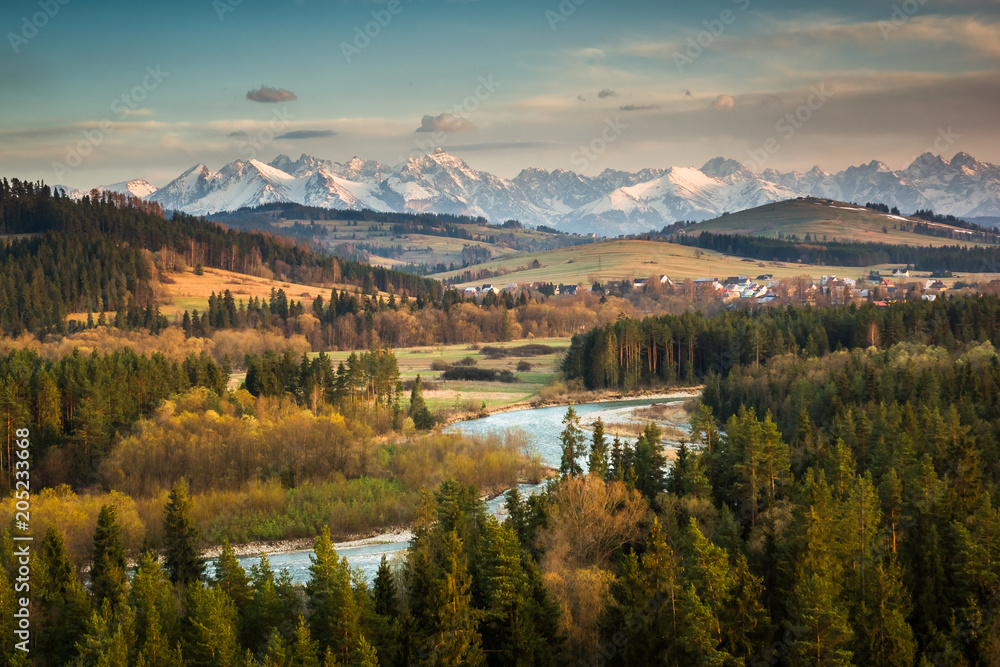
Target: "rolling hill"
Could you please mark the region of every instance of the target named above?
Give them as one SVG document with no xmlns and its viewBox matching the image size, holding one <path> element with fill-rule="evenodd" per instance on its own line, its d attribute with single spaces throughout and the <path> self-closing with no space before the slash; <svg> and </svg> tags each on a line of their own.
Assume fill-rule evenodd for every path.
<svg viewBox="0 0 1000 667">
<path fill-rule="evenodd" d="M 772 203 L 735 213 L 728 214 L 684 228 L 684 234 L 696 234 L 703 231 L 724 234 L 740 234 L 764 237 L 820 241 L 829 240 L 928 246 L 978 245 L 974 242 L 961 237 L 968 235 L 964 230 L 916 218 L 886 214 L 854 204 L 825 199 L 804 198 Z M 953 239 L 912 232 L 915 225 L 924 225 L 953 234 Z"/>
<path fill-rule="evenodd" d="M 664 275 L 676 280 L 744 274 L 771 274 L 777 278 L 807 275 L 813 276 L 832 275 L 856 277 L 868 272 L 868 267 L 838 267 L 751 260 L 667 242 L 644 240 L 608 240 L 585 245 L 548 250 L 480 264 L 465 270 L 487 269 L 504 273 L 494 278 L 464 281 L 456 286 L 461 287 L 491 283 L 500 286 L 512 283 L 548 282 L 571 285 L 620 280 L 630 276 L 636 278 Z M 463 270 L 436 274 L 432 277 L 444 280 L 463 275 Z"/>
</svg>

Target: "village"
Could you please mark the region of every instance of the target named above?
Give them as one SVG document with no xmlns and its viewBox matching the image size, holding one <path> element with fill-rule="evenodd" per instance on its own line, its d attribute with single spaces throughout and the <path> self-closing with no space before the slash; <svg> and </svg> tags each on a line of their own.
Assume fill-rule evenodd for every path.
<svg viewBox="0 0 1000 667">
<path fill-rule="evenodd" d="M 774 303 L 804 305 L 846 305 L 870 302 L 878 306 L 887 306 L 890 302 L 917 299 L 932 301 L 949 289 L 943 281 L 934 277 L 912 275 L 908 267 L 892 269 L 889 277 L 873 270 L 868 276 L 859 279 L 827 275 L 816 279 L 805 275 L 792 278 L 776 278 L 771 274 L 761 274 L 754 277 L 743 274 L 725 277 L 706 277 L 674 281 L 666 275 L 637 278 L 627 277 L 619 281 L 593 283 L 590 287 L 578 284 L 557 284 L 544 282 L 493 284 L 466 287 L 461 291 L 466 298 L 485 298 L 533 291 L 545 296 L 574 295 L 585 291 L 592 294 L 622 296 L 663 293 L 689 297 L 694 302 L 720 302 L 727 305 L 764 305 Z"/>
</svg>

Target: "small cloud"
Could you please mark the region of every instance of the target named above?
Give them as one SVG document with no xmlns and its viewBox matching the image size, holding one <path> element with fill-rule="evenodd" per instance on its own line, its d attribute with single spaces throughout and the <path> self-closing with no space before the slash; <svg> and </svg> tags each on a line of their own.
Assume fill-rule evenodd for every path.
<svg viewBox="0 0 1000 667">
<path fill-rule="evenodd" d="M 617 92 L 613 90 L 605 88 L 598 92 L 598 99 L 604 99 L 609 97 L 613 97 L 617 96 Z"/>
<path fill-rule="evenodd" d="M 710 105 L 710 109 L 717 110 L 729 110 L 735 107 L 736 102 L 733 96 L 729 95 L 720 95 L 714 99 Z"/>
<path fill-rule="evenodd" d="M 585 97 L 581 95 L 578 95 L 576 99 L 579 101 L 584 102 L 586 102 L 587 101 Z"/>
<path fill-rule="evenodd" d="M 275 103 L 285 101 L 292 101 L 297 99 L 297 96 L 289 90 L 274 88 L 266 86 L 262 86 L 258 89 L 249 91 L 246 96 L 248 100 L 263 103 Z"/>
<path fill-rule="evenodd" d="M 228 134 L 227 137 L 238 138 L 246 138 L 250 135 L 243 131 L 233 131 Z"/>
<path fill-rule="evenodd" d="M 125 114 L 129 116 L 150 116 L 154 113 L 153 109 L 147 108 L 141 108 L 132 110 L 126 109 Z"/>
<path fill-rule="evenodd" d="M 336 135 L 336 132 L 329 130 L 295 130 L 276 136 L 275 139 L 308 139 L 329 137 Z"/>
<path fill-rule="evenodd" d="M 688 89 L 687 89 L 683 91 L 685 97 L 692 97 L 692 92 Z"/>
<path fill-rule="evenodd" d="M 467 119 L 454 116 L 453 114 L 447 113 L 443 113 L 437 116 L 424 115 L 422 119 L 421 126 L 415 132 L 434 132 L 438 131 L 451 132 L 458 132 L 471 130 L 475 129 L 475 125 Z"/>
<path fill-rule="evenodd" d="M 660 105 L 642 105 L 628 104 L 620 107 L 620 110 L 628 112 L 635 111 L 658 110 L 661 108 Z"/>
</svg>

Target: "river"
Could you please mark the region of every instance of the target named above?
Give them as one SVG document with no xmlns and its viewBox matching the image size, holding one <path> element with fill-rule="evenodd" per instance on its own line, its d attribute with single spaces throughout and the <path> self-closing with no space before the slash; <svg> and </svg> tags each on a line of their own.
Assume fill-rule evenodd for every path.
<svg viewBox="0 0 1000 667">
<path fill-rule="evenodd" d="M 562 421 L 567 409 L 565 405 L 504 412 L 473 420 L 454 423 L 444 428 L 445 432 L 463 433 L 469 435 L 486 435 L 493 431 L 520 429 L 526 432 L 545 465 L 559 467 L 561 456 L 560 435 L 563 429 Z M 359 568 L 369 581 L 373 578 L 383 554 L 390 559 L 402 556 L 409 544 L 408 539 L 388 535 L 386 541 L 369 540 L 363 545 L 347 543 L 336 545 L 338 554 L 347 559 L 351 566 Z M 309 577 L 310 556 L 314 553 L 310 550 L 282 553 L 267 556 L 275 572 L 287 569 L 294 583 L 305 583 Z M 660 397 L 574 405 L 577 413 L 582 416 L 599 411 L 638 407 L 667 402 L 684 401 L 684 397 L 667 399 Z M 488 509 L 502 517 L 504 497 L 501 495 L 487 502 Z M 239 557 L 240 564 L 247 569 L 261 559 L 259 555 Z M 519 485 L 522 494 L 535 493 L 542 485 Z M 214 560 L 209 560 L 209 572 L 213 570 Z M 581 459 L 581 465 L 586 469 L 587 460 Z"/>
</svg>

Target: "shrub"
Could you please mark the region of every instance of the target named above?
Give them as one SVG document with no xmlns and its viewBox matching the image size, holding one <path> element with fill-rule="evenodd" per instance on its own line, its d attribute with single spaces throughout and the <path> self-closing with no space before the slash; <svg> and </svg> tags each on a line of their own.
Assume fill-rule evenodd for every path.
<svg viewBox="0 0 1000 667">
<path fill-rule="evenodd" d="M 487 369 L 476 367 L 454 367 L 442 373 L 441 378 L 442 380 L 492 382 L 496 381 L 506 383 L 515 383 L 520 381 L 510 370 L 497 371 L 493 369 Z"/>
<path fill-rule="evenodd" d="M 478 364 L 477 360 L 471 356 L 467 356 L 462 359 L 455 362 L 454 366 L 469 367 L 474 366 Z"/>
<path fill-rule="evenodd" d="M 433 360 L 430 365 L 431 370 L 436 371 L 447 371 L 452 368 L 452 364 L 443 360 Z"/>
<path fill-rule="evenodd" d="M 517 364 L 516 369 L 519 372 L 526 372 L 530 371 L 533 367 L 531 363 L 522 360 Z"/>
</svg>

